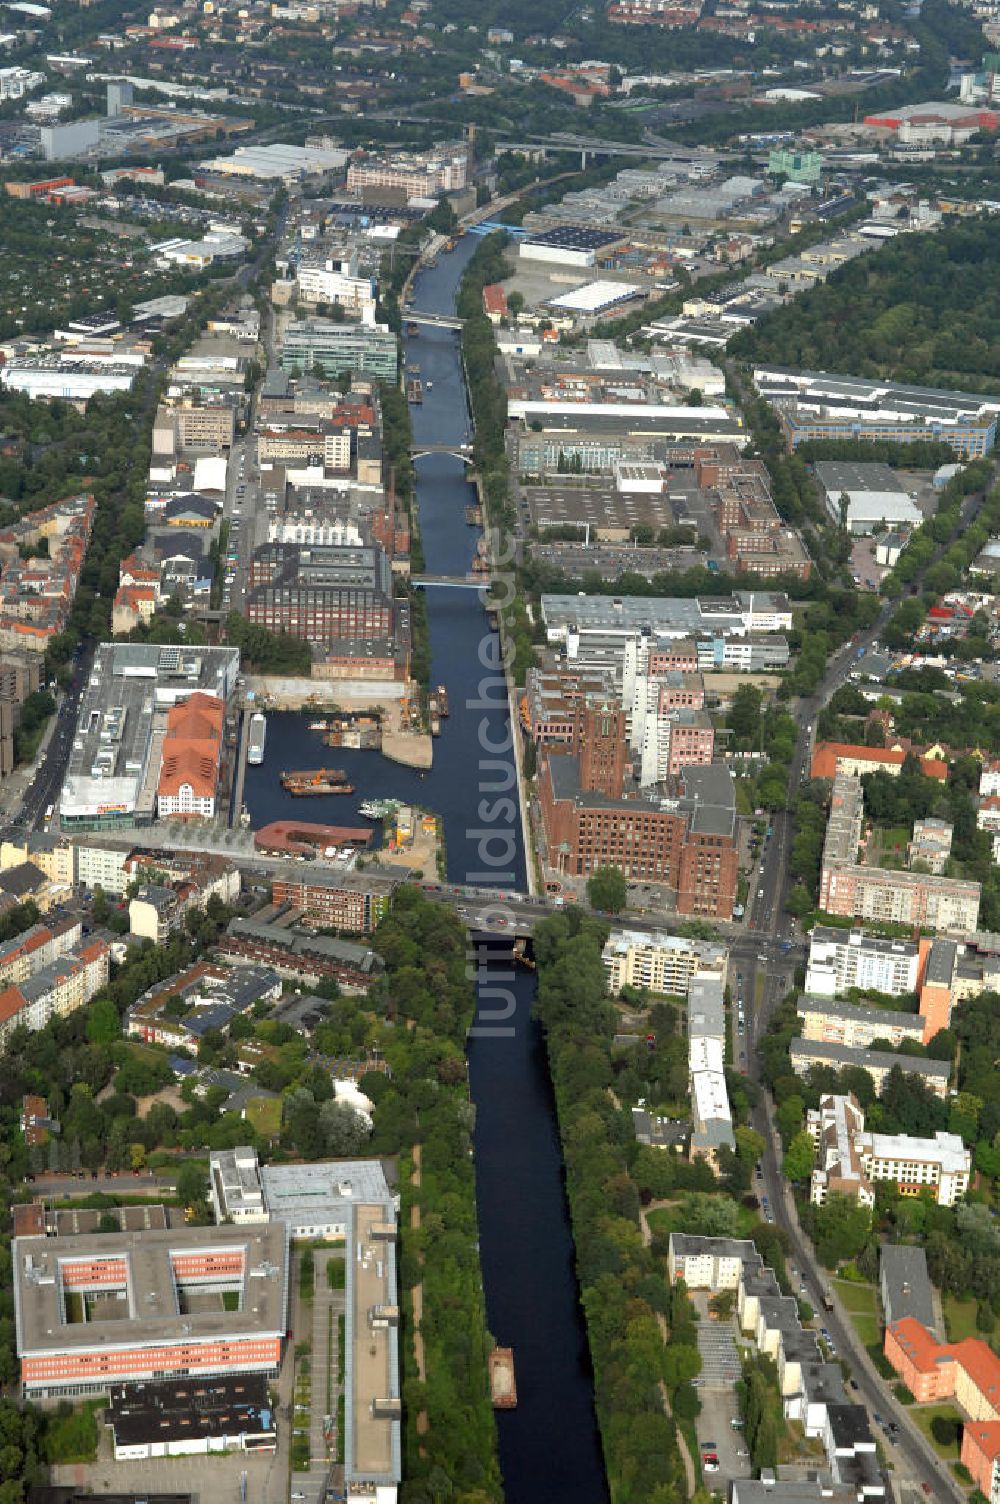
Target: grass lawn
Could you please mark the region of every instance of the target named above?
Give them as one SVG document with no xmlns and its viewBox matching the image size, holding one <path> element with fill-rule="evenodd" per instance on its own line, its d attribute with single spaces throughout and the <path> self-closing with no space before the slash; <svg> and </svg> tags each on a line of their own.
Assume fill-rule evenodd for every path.
<svg viewBox="0 0 1000 1504">
<path fill-rule="evenodd" d="M 281 1131 L 282 1102 L 280 1098 L 254 1097 L 246 1103 L 246 1117 L 256 1131 L 263 1136 L 277 1137 Z"/>
<path fill-rule="evenodd" d="M 872 1285 L 839 1279 L 833 1281 L 837 1294 L 847 1310 L 862 1342 L 866 1347 L 879 1341 L 879 1328 L 875 1290 Z"/>
<path fill-rule="evenodd" d="M 693 1192 L 684 1194 L 683 1200 L 648 1212 L 648 1222 L 652 1231 L 667 1234 L 673 1231 L 694 1231 L 698 1225 L 697 1218 L 685 1217 L 684 1212 L 688 1207 L 699 1208 L 704 1205 L 708 1215 L 719 1205 L 719 1196 L 715 1194 Z M 735 1235 L 739 1237 L 748 1237 L 759 1220 L 754 1212 L 734 1202 L 733 1206 L 738 1214 L 738 1228 Z"/>
<path fill-rule="evenodd" d="M 943 1306 L 948 1340 L 954 1342 L 973 1337 L 983 1337 L 987 1335 L 978 1331 L 976 1324 L 977 1304 L 975 1299 L 959 1300 L 950 1294 L 943 1297 Z"/>
<path fill-rule="evenodd" d="M 964 1418 L 959 1410 L 949 1404 L 939 1404 L 923 1407 L 912 1407 L 909 1412 L 937 1453 L 943 1458 L 950 1461 L 957 1461 L 960 1455 L 961 1429 L 959 1431 L 959 1439 L 947 1447 L 943 1447 L 935 1440 L 931 1431 L 931 1422 L 937 1415 L 959 1422 L 960 1428 L 964 1422 Z"/>
</svg>

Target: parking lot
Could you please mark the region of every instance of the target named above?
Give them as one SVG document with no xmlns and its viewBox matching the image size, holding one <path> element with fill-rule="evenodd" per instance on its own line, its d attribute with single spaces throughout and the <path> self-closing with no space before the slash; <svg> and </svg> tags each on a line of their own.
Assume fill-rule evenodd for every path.
<svg viewBox="0 0 1000 1504">
<path fill-rule="evenodd" d="M 731 1322 L 703 1319 L 698 1322 L 697 1334 L 698 1345 L 702 1358 L 701 1382 L 700 1387 L 704 1401 L 706 1391 L 731 1389 L 741 1374 L 741 1363 L 734 1339 Z"/>
<path fill-rule="evenodd" d="M 733 1479 L 749 1477 L 751 1472 L 750 1458 L 739 1454 L 747 1450 L 742 1430 L 733 1429 L 732 1422 L 739 1414 L 735 1393 L 731 1385 L 727 1390 L 701 1391 L 702 1412 L 695 1424 L 702 1458 L 710 1452 L 718 1456 L 719 1462 L 718 1472 L 705 1468 L 705 1481 L 710 1488 L 728 1494 L 728 1482 Z M 714 1443 L 710 1450 L 705 1444 L 709 1442 Z"/>
<path fill-rule="evenodd" d="M 52 1482 L 103 1492 L 144 1496 L 150 1492 L 188 1494 L 201 1504 L 242 1504 L 242 1475 L 246 1474 L 246 1504 L 284 1504 L 288 1496 L 287 1425 L 281 1428 L 279 1451 L 268 1456 L 236 1453 L 226 1455 L 196 1456 L 116 1463 L 113 1459 L 109 1432 L 102 1428 L 97 1461 L 91 1464 L 60 1465 L 52 1468 Z"/>
</svg>

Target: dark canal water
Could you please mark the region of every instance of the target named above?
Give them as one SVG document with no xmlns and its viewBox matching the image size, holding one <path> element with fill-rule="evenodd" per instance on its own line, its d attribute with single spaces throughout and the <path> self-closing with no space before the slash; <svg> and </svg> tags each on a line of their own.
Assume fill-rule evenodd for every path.
<svg viewBox="0 0 1000 1504">
<path fill-rule="evenodd" d="M 514 1348 L 519 1406 L 498 1416 L 500 1455 L 508 1504 L 603 1504 L 608 1494 L 593 1405 L 593 1385 L 577 1286 L 550 1080 L 540 1031 L 530 1015 L 535 984 L 530 974 L 495 965 L 481 975 L 477 1021 L 469 1047 L 471 1092 L 477 1109 L 475 1144 L 481 1253 L 489 1326 L 498 1342 Z M 481 813 L 480 804 L 498 805 L 511 770 L 510 729 L 501 674 L 493 667 L 496 640 L 476 592 L 432 587 L 427 592 L 433 658 L 432 681 L 447 686 L 451 711 L 434 746 L 433 768 L 425 775 L 389 762 L 377 753 L 325 748 L 299 715 L 269 715 L 265 763 L 247 770 L 245 799 L 254 825 L 293 814 L 329 823 L 354 823 L 358 802 L 389 795 L 426 805 L 444 818 L 449 881 L 525 890 L 524 853 L 517 810 Z M 418 461 L 418 504 L 428 574 L 463 575 L 471 562 L 478 534 L 465 524 L 464 507 L 475 498 L 459 460 L 433 455 Z M 411 409 L 416 442 L 461 442 L 470 424 L 457 340 L 451 331 L 424 329 L 407 343 L 407 363 L 420 365 L 424 404 Z M 477 243 L 468 237 L 416 279 L 415 306 L 423 312 L 451 313 L 460 276 Z M 276 777 L 283 767 L 344 766 L 356 787 L 356 795 L 309 800 L 307 810 L 280 789 Z M 498 832 L 488 844 L 480 831 Z"/>
</svg>

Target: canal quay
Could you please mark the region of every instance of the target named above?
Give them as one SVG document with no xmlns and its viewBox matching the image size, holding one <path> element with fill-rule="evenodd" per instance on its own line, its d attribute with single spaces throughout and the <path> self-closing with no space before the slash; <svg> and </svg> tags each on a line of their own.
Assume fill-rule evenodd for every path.
<svg viewBox="0 0 1000 1504">
<path fill-rule="evenodd" d="M 489 1327 L 497 1342 L 514 1350 L 518 1405 L 496 1415 L 507 1504 L 605 1504 L 607 1488 L 593 1399 L 593 1379 L 580 1303 L 552 1089 L 541 1031 L 531 1014 L 536 980 L 504 959 L 479 970 L 477 1019 L 469 1043 L 470 1088 L 476 1111 L 475 1150 L 481 1258 Z M 245 799 L 254 827 L 294 814 L 327 823 L 354 824 L 359 802 L 389 796 L 433 811 L 444 823 L 448 882 L 526 891 L 525 851 L 513 773 L 513 748 L 504 675 L 496 668 L 497 646 L 479 591 L 429 586 L 427 598 L 432 654 L 431 683 L 447 686 L 451 712 L 434 744 L 433 766 L 424 772 L 394 764 L 377 752 L 324 748 L 319 734 L 307 731 L 308 715 L 270 714 L 264 765 L 247 769 Z M 416 461 L 419 521 L 428 575 L 454 577 L 467 574 L 480 533 L 465 521 L 465 507 L 477 499 L 460 458 L 431 453 Z M 405 363 L 420 366 L 424 401 L 411 409 L 415 443 L 461 444 L 471 427 L 458 338 L 449 330 L 424 326 L 406 342 Z M 462 273 L 479 242 L 468 236 L 414 278 L 413 305 L 419 312 L 452 314 Z M 309 799 L 307 809 L 280 788 L 277 771 L 330 762 L 345 769 L 355 794 Z M 508 818 L 485 823 L 480 806 L 500 801 L 506 788 L 512 808 Z"/>
</svg>

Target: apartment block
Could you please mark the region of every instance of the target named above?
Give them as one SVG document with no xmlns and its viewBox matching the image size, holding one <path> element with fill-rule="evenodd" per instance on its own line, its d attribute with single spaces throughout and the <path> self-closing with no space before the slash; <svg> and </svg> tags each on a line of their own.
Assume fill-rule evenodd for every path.
<svg viewBox="0 0 1000 1504">
<path fill-rule="evenodd" d="M 796 1011 L 802 1022 L 802 1039 L 842 1044 L 854 1049 L 867 1049 L 878 1039 L 897 1047 L 906 1039 L 922 1044 L 925 1031 L 924 1019 L 918 1014 L 812 996 L 807 993 L 800 996 Z"/>
<path fill-rule="evenodd" d="M 883 1352 L 896 1373 L 920 1404 L 954 1397 L 973 1423 L 1000 1422 L 1000 1360 L 982 1339 L 970 1338 L 954 1343 L 940 1343 L 919 1321 L 906 1317 L 886 1328 Z"/>
<path fill-rule="evenodd" d="M 983 1421 L 962 1426 L 961 1460 L 971 1474 L 973 1483 L 992 1504 L 1000 1500 L 1000 1421 Z"/>
<path fill-rule="evenodd" d="M 911 942 L 881 939 L 858 929 L 847 931 L 831 926 L 815 925 L 811 933 L 805 987 L 807 994 L 832 998 L 854 988 L 877 991 L 892 996 L 916 993 L 924 954 L 919 945 Z"/>
<path fill-rule="evenodd" d="M 668 1255 L 668 1276 L 672 1284 L 682 1279 L 689 1290 L 704 1289 L 714 1294 L 737 1289 L 744 1265 L 759 1266 L 761 1256 L 752 1241 L 671 1232 L 669 1240 Z"/>
<path fill-rule="evenodd" d="M 354 933 L 371 933 L 388 910 L 397 882 L 391 878 L 360 873 L 337 874 L 320 872 L 306 873 L 295 871 L 276 875 L 272 880 L 272 903 L 290 905 L 321 924 Z"/>
<path fill-rule="evenodd" d="M 52 959 L 16 984 L 11 984 L 0 990 L 0 1046 L 5 1046 L 16 1028 L 25 1027 L 32 1033 L 42 1029 L 52 1018 L 64 1016 L 87 1002 L 107 983 L 109 975 L 110 949 L 106 942 L 96 937 L 90 937 L 85 941 L 78 942 L 71 952 Z"/>
<path fill-rule="evenodd" d="M 907 871 L 899 872 L 861 865 L 858 860 L 863 823 L 863 798 L 860 776 L 838 770 L 834 779 L 820 874 L 820 907 L 829 914 L 885 923 L 898 923 L 955 933 L 969 933 L 977 929 L 981 884 Z"/>
<path fill-rule="evenodd" d="M 78 919 L 57 919 L 51 924 L 38 924 L 10 940 L 0 944 L 0 983 L 17 986 L 53 961 L 69 954 L 82 938 L 82 925 Z"/>
<path fill-rule="evenodd" d="M 735 1144 L 731 1111 L 724 1072 L 726 1026 L 725 1019 L 724 982 L 722 976 L 705 974 L 692 979 L 688 992 L 689 1081 L 692 1106 L 692 1128 L 689 1149 L 691 1159 L 705 1159 L 716 1169 L 718 1164 L 718 1151 L 724 1146 L 732 1150 Z"/>
<path fill-rule="evenodd" d="M 815 1065 L 828 1066 L 838 1071 L 850 1066 L 864 1069 L 872 1080 L 877 1095 L 881 1095 L 886 1081 L 893 1070 L 898 1070 L 905 1074 L 918 1076 L 926 1087 L 942 1100 L 947 1096 L 950 1082 L 951 1068 L 948 1062 L 876 1050 L 855 1048 L 833 1042 L 811 1041 L 795 1038 L 789 1044 L 790 1063 L 795 1074 L 803 1076 Z"/>
<path fill-rule="evenodd" d="M 816 743 L 812 758 L 810 772 L 812 778 L 835 778 L 839 773 L 858 778 L 868 773 L 884 772 L 893 777 L 898 777 L 909 752 L 908 748 L 869 747 L 865 745 L 821 741 Z M 921 773 L 943 783 L 947 777 L 948 763 L 942 756 L 919 756 Z"/>
<path fill-rule="evenodd" d="M 905 1317 L 914 1318 L 933 1333 L 938 1322 L 935 1313 L 933 1292 L 927 1269 L 925 1252 L 921 1247 L 883 1243 L 880 1247 L 880 1298 L 887 1328 Z"/>
<path fill-rule="evenodd" d="M 661 932 L 629 930 L 614 930 L 609 937 L 602 953 L 609 993 L 616 995 L 626 986 L 641 988 L 657 994 L 686 997 L 692 980 L 703 972 L 726 978 L 727 952 L 725 946 Z"/>
</svg>

